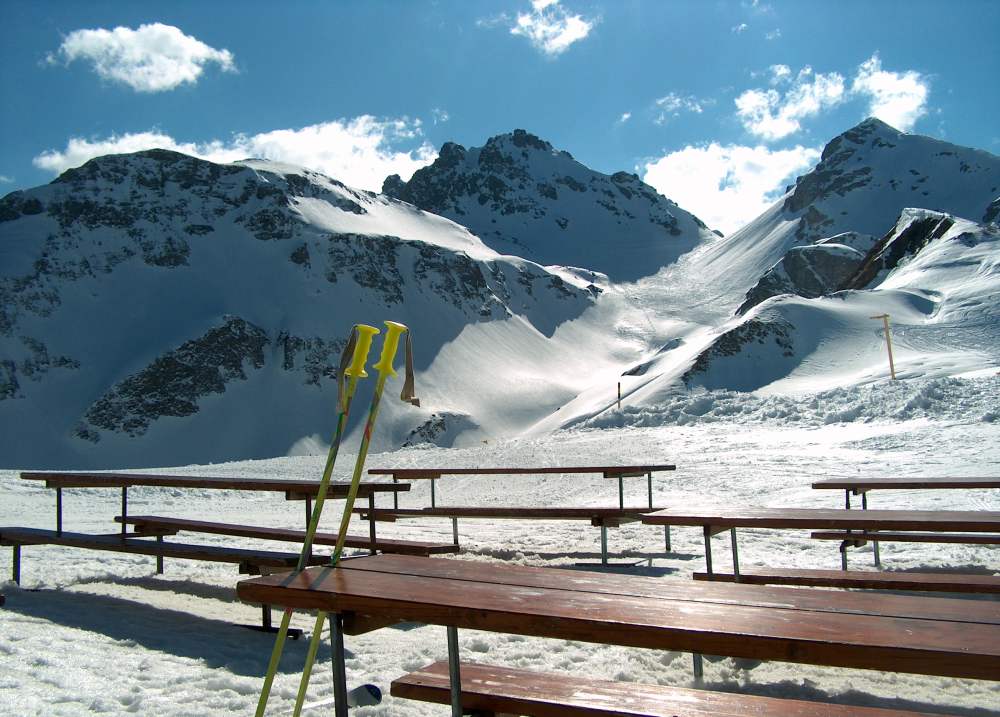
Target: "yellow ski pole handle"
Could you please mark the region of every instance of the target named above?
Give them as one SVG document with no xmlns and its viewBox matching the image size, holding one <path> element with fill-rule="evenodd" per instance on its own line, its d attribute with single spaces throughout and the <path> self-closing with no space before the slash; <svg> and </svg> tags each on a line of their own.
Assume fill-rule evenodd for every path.
<svg viewBox="0 0 1000 717">
<path fill-rule="evenodd" d="M 357 343 L 354 352 L 352 361 L 349 367 L 344 372 L 348 377 L 357 378 L 364 378 L 369 375 L 365 372 L 365 365 L 374 337 L 381 332 L 378 328 L 367 325 L 359 324 L 354 327 L 358 334 Z"/>
<path fill-rule="evenodd" d="M 395 377 L 397 375 L 393 367 L 393 362 L 398 349 L 400 339 L 404 333 L 408 330 L 405 325 L 391 321 L 385 321 L 386 329 L 386 335 L 384 340 L 381 354 L 379 360 L 372 368 L 378 371 L 380 375 Z"/>
</svg>

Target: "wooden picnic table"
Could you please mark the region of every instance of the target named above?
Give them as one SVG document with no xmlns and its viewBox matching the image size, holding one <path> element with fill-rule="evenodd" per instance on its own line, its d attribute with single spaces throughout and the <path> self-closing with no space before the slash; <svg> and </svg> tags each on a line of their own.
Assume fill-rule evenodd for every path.
<svg viewBox="0 0 1000 717">
<path fill-rule="evenodd" d="M 656 472 L 677 470 L 674 464 L 642 464 L 637 465 L 602 466 L 532 467 L 424 468 L 374 468 L 368 470 L 369 475 L 390 475 L 393 481 L 431 480 L 431 508 L 436 507 L 435 492 L 436 481 L 446 475 L 482 476 L 493 475 L 545 475 L 575 473 L 582 474 L 602 474 L 604 478 L 617 479 L 619 490 L 619 507 L 624 509 L 624 490 L 623 479 L 627 477 L 647 477 L 648 506 L 653 507 L 652 492 L 652 474 Z M 398 508 L 398 499 L 394 496 L 394 508 Z"/>
<path fill-rule="evenodd" d="M 974 533 L 995 533 L 1000 531 L 1000 511 L 871 510 L 861 511 L 842 509 L 775 508 L 743 508 L 692 513 L 679 510 L 666 509 L 646 514 L 642 518 L 642 523 L 654 525 L 693 526 L 702 527 L 705 544 L 707 573 L 712 574 L 711 536 L 726 530 L 730 530 L 734 570 L 734 575 L 739 576 L 739 567 L 736 528 L 745 527 L 780 529 L 837 529 L 871 531 L 885 530 L 942 532 L 959 531 Z"/>
<path fill-rule="evenodd" d="M 306 526 L 311 516 L 311 500 L 318 495 L 320 480 L 280 479 L 144 474 L 64 472 L 21 472 L 20 477 L 25 480 L 44 481 L 46 487 L 56 489 L 56 534 L 62 533 L 62 489 L 67 488 L 120 488 L 122 492 L 121 507 L 121 518 L 128 518 L 127 490 L 131 487 L 173 487 L 193 489 L 206 489 L 283 492 L 287 500 L 304 500 Z M 370 507 L 374 508 L 374 496 L 380 492 L 390 492 L 394 495 L 402 491 L 408 491 L 410 486 L 404 483 L 382 483 L 362 482 L 358 488 L 358 497 L 368 497 Z M 329 484 L 326 498 L 346 498 L 351 483 L 337 482 Z M 121 525 L 122 535 L 126 533 L 126 522 Z M 373 527 L 371 538 L 375 540 Z"/>
<path fill-rule="evenodd" d="M 746 658 L 979 679 L 1000 679 L 1000 607 L 993 603 L 971 605 L 968 601 L 900 596 L 875 597 L 793 588 L 764 588 L 712 583 L 675 585 L 657 578 L 404 556 L 379 555 L 346 561 L 336 568 L 311 568 L 299 574 L 273 575 L 239 582 L 237 592 L 240 600 L 330 612 L 338 715 L 346 714 L 343 634 L 358 634 L 402 620 L 447 626 L 453 714 L 461 697 L 457 628 L 464 628 L 521 635 Z"/>
</svg>

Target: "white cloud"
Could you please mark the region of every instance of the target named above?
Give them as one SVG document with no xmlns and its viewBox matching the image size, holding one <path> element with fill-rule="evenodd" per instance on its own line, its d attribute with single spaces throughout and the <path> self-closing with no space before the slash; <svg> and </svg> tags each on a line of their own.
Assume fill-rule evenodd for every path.
<svg viewBox="0 0 1000 717">
<path fill-rule="evenodd" d="M 511 34 L 523 36 L 529 39 L 533 46 L 552 58 L 562 53 L 574 43 L 587 37 L 597 21 L 585 18 L 577 14 L 570 14 L 560 6 L 559 0 L 533 0 L 531 12 L 517 14 L 515 26 L 510 29 Z"/>
<path fill-rule="evenodd" d="M 771 65 L 769 69 L 771 76 L 770 85 L 777 85 L 787 81 L 791 78 L 791 70 L 789 66 L 781 64 Z"/>
<path fill-rule="evenodd" d="M 435 108 L 431 110 L 434 125 L 446 123 L 450 120 L 450 114 L 445 110 L 439 108 Z"/>
<path fill-rule="evenodd" d="M 632 116 L 631 112 L 624 112 L 618 120 L 618 124 L 623 124 L 627 122 Z"/>
<path fill-rule="evenodd" d="M 73 31 L 65 38 L 56 55 L 49 55 L 48 62 L 55 64 L 61 58 L 68 64 L 76 60 L 90 61 L 95 72 L 103 79 L 124 84 L 139 92 L 156 92 L 174 89 L 184 83 L 196 84 L 206 65 L 216 63 L 225 71 L 235 71 L 233 55 L 227 50 L 213 48 L 173 26 L 155 23 L 142 25 L 136 30 L 125 27 L 117 27 L 112 30 L 100 29 L 82 29 Z"/>
<path fill-rule="evenodd" d="M 764 37 L 766 40 L 771 41 L 779 39 L 783 36 L 782 35 L 780 28 L 778 28 L 766 33 Z"/>
<path fill-rule="evenodd" d="M 4 175 L 0 175 L 0 183 L 13 183 L 14 179 L 11 177 Z"/>
<path fill-rule="evenodd" d="M 714 142 L 706 146 L 690 146 L 645 164 L 643 179 L 661 193 L 693 213 L 713 228 L 717 228 L 728 234 L 738 229 L 761 213 L 783 194 L 784 185 L 796 175 L 811 167 L 819 158 L 821 149 L 798 146 L 790 149 L 775 151 L 763 146 L 721 145 Z"/>
<path fill-rule="evenodd" d="M 817 114 L 824 109 L 840 104 L 845 98 L 845 80 L 839 73 L 815 74 L 809 66 L 801 70 L 789 89 L 783 95 L 774 89 L 754 89 L 746 91 L 736 98 L 737 114 L 747 131 L 766 140 L 778 140 L 800 130 L 800 120 Z M 776 78 L 782 71 L 777 71 L 772 66 L 772 73 Z"/>
<path fill-rule="evenodd" d="M 886 71 L 882 69 L 880 58 L 877 53 L 860 65 L 852 85 L 852 92 L 868 97 L 870 101 L 868 114 L 877 117 L 901 131 L 909 131 L 919 118 L 927 112 L 926 104 L 929 93 L 929 84 L 924 76 L 912 70 L 901 73 Z"/>
<path fill-rule="evenodd" d="M 253 157 L 263 158 L 309 167 L 355 187 L 379 191 L 386 176 L 397 173 L 406 181 L 417 169 L 432 162 L 437 157 L 434 148 L 424 141 L 416 150 L 403 151 L 395 148 L 398 142 L 415 140 L 422 135 L 419 120 L 399 119 L 379 120 L 367 114 L 350 120 L 338 120 L 295 129 L 280 129 L 251 136 L 237 135 L 228 141 L 213 140 L 201 143 L 179 142 L 169 135 L 155 131 L 117 135 L 98 140 L 71 137 L 64 151 L 48 150 L 33 159 L 34 166 L 57 173 L 82 164 L 92 158 L 107 154 L 132 152 L 154 148 L 168 149 L 222 163 Z"/>
<path fill-rule="evenodd" d="M 654 101 L 655 106 L 658 110 L 658 114 L 654 119 L 655 123 L 661 125 L 666 123 L 669 119 L 678 117 L 682 111 L 698 114 L 702 114 L 704 102 L 692 95 L 684 96 L 672 92 Z"/>
<path fill-rule="evenodd" d="M 735 34 L 741 34 L 748 29 L 748 23 L 741 23 L 731 28 L 731 32 Z"/>
</svg>

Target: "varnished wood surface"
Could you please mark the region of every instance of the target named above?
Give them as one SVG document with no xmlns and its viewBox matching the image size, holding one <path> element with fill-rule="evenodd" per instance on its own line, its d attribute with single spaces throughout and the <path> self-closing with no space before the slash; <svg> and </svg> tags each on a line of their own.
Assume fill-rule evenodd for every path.
<svg viewBox="0 0 1000 717">
<path fill-rule="evenodd" d="M 394 516 L 403 517 L 451 517 L 474 518 L 520 518 L 531 519 L 568 520 L 603 518 L 637 519 L 652 509 L 640 507 L 632 508 L 604 507 L 556 508 L 514 507 L 497 506 L 493 507 L 471 506 L 440 506 L 432 508 L 403 509 L 377 508 L 374 512 L 364 507 L 354 508 L 354 512 L 366 515 L 373 512 L 377 520 L 381 516 L 389 518 Z"/>
<path fill-rule="evenodd" d="M 562 717 L 567 714 L 582 717 L 747 717 L 930 717 L 927 713 L 824 703 L 667 686 L 616 682 L 522 669 L 463 662 L 461 666 L 462 703 L 466 710 L 483 710 L 535 717 Z M 450 681 L 447 661 L 438 661 L 391 682 L 391 696 L 450 705 Z"/>
<path fill-rule="evenodd" d="M 823 611 L 603 593 L 591 591 L 389 573 L 357 567 L 392 555 L 352 560 L 344 569 L 315 568 L 296 574 L 274 575 L 238 583 L 240 599 L 297 608 L 308 608 L 514 634 L 750 658 L 983 679 L 1000 679 L 1000 625 Z M 622 576 L 594 574 L 617 581 Z M 491 566 L 496 573 L 503 575 L 503 566 Z"/>
<path fill-rule="evenodd" d="M 905 489 L 913 490 L 928 489 L 977 489 L 1000 488 L 1000 477 L 922 477 L 882 478 L 847 477 L 843 478 L 821 480 L 812 483 L 812 489 L 839 489 L 843 490 L 856 489 L 862 490 Z"/>
<path fill-rule="evenodd" d="M 275 491 L 313 495 L 318 493 L 320 480 L 293 480 L 227 477 L 161 475 L 145 474 L 29 472 L 21 472 L 20 477 L 26 480 L 45 481 L 47 487 L 79 488 L 122 487 L 145 486 L 258 491 Z M 380 483 L 364 482 L 359 485 L 358 495 L 366 497 L 372 493 L 409 491 L 409 485 L 402 483 Z M 327 496 L 334 498 L 346 497 L 351 483 L 329 483 Z"/>
<path fill-rule="evenodd" d="M 1000 594 L 1000 575 L 963 574 L 953 573 L 921 573 L 874 571 L 803 569 L 768 569 L 756 568 L 750 571 L 741 570 L 739 582 L 748 585 L 789 585 L 802 586 L 925 591 L 965 593 Z M 707 573 L 695 572 L 694 580 L 736 582 L 736 577 L 729 573 Z M 963 604 L 968 609 L 976 611 L 984 607 L 990 611 L 991 602 L 963 601 L 957 609 L 961 611 Z M 858 593 L 846 593 L 863 597 Z M 877 596 L 881 599 L 889 596 Z M 928 601 L 933 598 L 921 598 Z"/>
<path fill-rule="evenodd" d="M 628 477 L 643 476 L 650 472 L 671 471 L 677 468 L 672 464 L 654 464 L 652 465 L 606 466 L 536 467 L 497 467 L 475 468 L 373 468 L 368 470 L 369 475 L 389 475 L 408 480 L 429 479 L 436 479 L 446 475 L 536 475 L 578 473 L 598 473 L 605 474 L 609 477 L 628 476 Z"/>
<path fill-rule="evenodd" d="M 918 542 L 968 544 L 993 545 L 1000 544 L 1000 535 L 994 534 L 980 534 L 932 533 L 912 531 L 908 532 L 880 531 L 819 531 L 811 533 L 811 538 L 823 540 L 836 540 L 896 542 Z"/>
<path fill-rule="evenodd" d="M 643 515 L 642 522 L 646 524 L 680 526 L 708 526 L 718 528 L 743 527 L 775 528 L 888 530 L 1000 532 L 1000 511 L 878 510 L 817 509 L 801 508 L 738 508 L 736 509 L 694 512 L 666 508 Z"/>
<path fill-rule="evenodd" d="M 133 538 L 124 539 L 117 535 L 95 535 L 65 532 L 58 534 L 54 531 L 24 528 L 0 528 L 0 541 L 6 544 L 33 545 L 56 545 L 89 549 L 217 562 L 242 563 L 273 567 L 294 567 L 299 557 L 298 553 L 172 543 L 166 541 L 158 542 Z M 321 565 L 329 562 L 329 555 L 314 555 L 310 561 L 311 565 Z"/>
<path fill-rule="evenodd" d="M 124 519 L 117 515 L 116 522 L 134 525 L 137 532 L 156 532 L 162 529 L 224 535 L 300 543 L 304 542 L 306 532 L 301 530 L 275 528 L 202 521 L 154 516 L 129 516 Z M 344 545 L 351 548 L 374 549 L 384 552 L 422 555 L 459 552 L 459 545 L 380 538 L 373 544 L 368 536 L 350 536 L 346 537 Z M 335 546 L 338 539 L 338 534 L 323 532 L 316 532 L 313 539 L 313 544 Z"/>
<path fill-rule="evenodd" d="M 808 590 L 783 587 L 764 588 L 753 585 L 708 585 L 682 580 L 565 569 L 557 569 L 515 565 L 496 565 L 477 561 L 444 559 L 428 560 L 399 555 L 384 555 L 377 560 L 361 559 L 352 561 L 349 568 L 396 574 L 542 588 L 568 589 L 612 596 L 621 595 L 659 599 L 821 611 L 928 619 L 940 619 L 1000 625 L 1000 602 L 962 600 Z"/>
</svg>

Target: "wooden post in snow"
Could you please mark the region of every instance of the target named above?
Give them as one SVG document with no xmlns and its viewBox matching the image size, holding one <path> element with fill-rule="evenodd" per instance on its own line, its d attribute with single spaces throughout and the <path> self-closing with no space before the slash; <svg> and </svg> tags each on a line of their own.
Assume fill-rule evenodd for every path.
<svg viewBox="0 0 1000 717">
<path fill-rule="evenodd" d="M 889 315 L 887 314 L 877 315 L 869 318 L 876 320 L 880 319 L 883 320 L 885 336 L 887 347 L 891 379 L 896 381 L 896 376 L 894 370 L 894 364 L 891 343 L 889 321 Z"/>
</svg>

